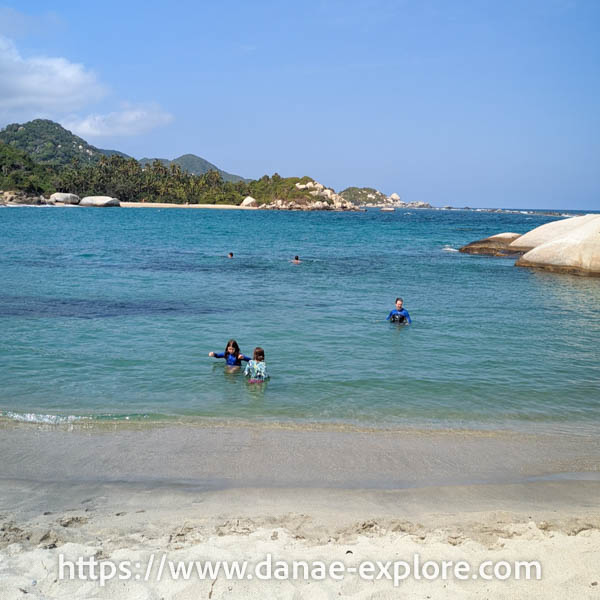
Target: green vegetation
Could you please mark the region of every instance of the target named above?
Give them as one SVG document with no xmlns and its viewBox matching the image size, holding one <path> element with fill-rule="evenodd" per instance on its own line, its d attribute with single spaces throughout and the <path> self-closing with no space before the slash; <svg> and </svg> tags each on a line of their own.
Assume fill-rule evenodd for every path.
<svg viewBox="0 0 600 600">
<path fill-rule="evenodd" d="M 107 195 L 115 197 L 122 201 L 147 202 L 167 202 L 181 204 L 240 204 L 246 196 L 251 195 L 261 204 L 280 198 L 285 199 L 310 197 L 306 190 L 298 190 L 294 183 L 310 181 L 310 177 L 300 178 L 281 178 L 277 173 L 271 177 L 265 176 L 256 181 L 225 182 L 219 172 L 212 170 L 199 176 L 188 174 L 178 165 L 172 164 L 168 167 L 158 160 L 144 167 L 137 161 L 116 156 L 101 157 L 97 164 L 81 166 L 76 164 L 62 170 L 55 179 L 57 191 L 71 192 L 80 195 Z"/>
<path fill-rule="evenodd" d="M 116 151 L 97 149 L 52 121 L 38 119 L 22 125 L 10 125 L 0 133 L 0 187 L 5 190 L 20 190 L 33 193 L 71 192 L 80 195 L 109 195 L 123 201 L 204 204 L 240 204 L 246 196 L 253 196 L 261 205 L 278 199 L 302 201 L 314 199 L 309 190 L 298 190 L 296 183 L 306 184 L 311 177 L 283 178 L 276 173 L 270 177 L 266 175 L 255 181 L 243 179 L 220 170 L 209 162 L 194 155 L 185 155 L 173 161 L 145 159 L 138 161 Z"/>
<path fill-rule="evenodd" d="M 363 187 L 365 188 L 350 187 L 339 193 L 343 198 L 352 202 L 357 205 L 375 203 L 381 202 L 387 199 L 386 195 L 379 191 L 373 188 Z"/>
<path fill-rule="evenodd" d="M 78 160 L 82 164 L 93 164 L 99 161 L 102 156 L 116 154 L 129 158 L 125 155 L 113 150 L 101 150 L 89 144 L 84 140 L 70 132 L 57 123 L 50 120 L 38 119 L 26 123 L 8 125 L 4 130 L 0 131 L 0 141 L 12 147 L 25 152 L 37 163 L 59 166 L 67 166 L 74 160 Z"/>
<path fill-rule="evenodd" d="M 54 186 L 53 182 L 55 171 L 50 167 L 37 164 L 24 152 L 0 142 L 0 189 L 5 190 L 20 190 L 30 193 L 52 193 Z"/>
</svg>

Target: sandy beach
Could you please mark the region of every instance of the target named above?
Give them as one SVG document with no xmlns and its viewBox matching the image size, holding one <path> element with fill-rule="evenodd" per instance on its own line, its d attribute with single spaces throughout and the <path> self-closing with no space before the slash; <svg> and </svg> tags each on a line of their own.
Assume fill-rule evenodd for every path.
<svg viewBox="0 0 600 600">
<path fill-rule="evenodd" d="M 595 598 L 598 592 L 597 556 L 600 549 L 600 479 L 597 473 L 599 441 L 584 437 L 489 432 L 338 430 L 331 428 L 306 429 L 232 425 L 80 426 L 53 427 L 3 423 L 0 449 L 4 459 L 0 468 L 0 597 L 5 598 L 167 598 L 397 598 L 400 592 L 406 597 L 441 598 Z M 349 574 L 341 580 L 228 580 L 224 577 L 176 579 L 168 572 L 160 581 L 142 576 L 99 582 L 58 579 L 59 554 L 67 560 L 93 556 L 104 561 L 132 561 L 143 571 L 153 556 L 171 561 L 246 560 L 255 566 L 268 555 L 279 561 L 342 561 L 348 568 L 366 561 L 427 561 L 466 561 L 475 568 L 485 561 L 540 561 L 541 580 L 431 580 L 407 578 L 396 587 L 386 578 L 368 581 Z"/>
<path fill-rule="evenodd" d="M 243 207 L 238 205 L 222 204 L 187 204 L 165 203 L 139 202 L 121 202 L 119 206 L 126 208 L 174 208 L 197 209 L 214 209 L 235 210 L 233 209 L 242 210 L 257 210 L 257 207 Z"/>
</svg>

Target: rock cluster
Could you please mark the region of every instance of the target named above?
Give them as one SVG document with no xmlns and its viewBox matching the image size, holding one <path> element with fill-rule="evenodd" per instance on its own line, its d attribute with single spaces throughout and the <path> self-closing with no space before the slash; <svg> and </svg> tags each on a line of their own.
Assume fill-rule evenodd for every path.
<svg viewBox="0 0 600 600">
<path fill-rule="evenodd" d="M 600 276 L 600 214 L 589 214 L 583 216 L 573 217 L 545 224 L 522 235 L 511 233 L 504 233 L 471 243 L 459 249 L 461 252 L 473 254 L 489 254 L 497 256 L 504 256 L 512 254 L 523 254 L 514 265 L 521 267 L 532 267 L 581 275 Z"/>
<path fill-rule="evenodd" d="M 304 197 L 287 200 L 278 199 L 270 203 L 262 205 L 258 208 L 272 210 L 300 210 L 304 211 L 323 210 L 348 211 L 361 210 L 351 202 L 343 198 L 332 190 L 315 181 L 310 181 L 305 184 L 297 183 L 294 186 L 299 190 L 309 190 L 309 193 L 314 199 Z"/>
<path fill-rule="evenodd" d="M 27 205 L 31 206 L 48 205 L 53 205 L 62 206 L 71 205 L 105 207 L 120 206 L 120 203 L 118 199 L 106 196 L 92 196 L 81 199 L 76 194 L 66 193 L 54 193 L 48 199 L 42 195 L 31 194 L 21 191 L 0 191 L 0 204 L 5 205 Z"/>
<path fill-rule="evenodd" d="M 38 205 L 53 204 L 42 195 L 30 194 L 20 191 L 0 191 L 0 204 L 5 205 Z"/>
</svg>

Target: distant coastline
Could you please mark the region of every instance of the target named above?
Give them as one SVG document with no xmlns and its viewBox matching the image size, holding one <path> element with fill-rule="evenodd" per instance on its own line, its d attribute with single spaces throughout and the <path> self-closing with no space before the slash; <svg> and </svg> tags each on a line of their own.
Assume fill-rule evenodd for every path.
<svg viewBox="0 0 600 600">
<path fill-rule="evenodd" d="M 241 210 L 258 210 L 257 207 L 244 206 L 229 204 L 187 204 L 165 203 L 143 202 L 121 202 L 119 206 L 126 208 L 172 208 L 195 209 L 213 209 L 234 210 L 232 209 Z"/>
</svg>

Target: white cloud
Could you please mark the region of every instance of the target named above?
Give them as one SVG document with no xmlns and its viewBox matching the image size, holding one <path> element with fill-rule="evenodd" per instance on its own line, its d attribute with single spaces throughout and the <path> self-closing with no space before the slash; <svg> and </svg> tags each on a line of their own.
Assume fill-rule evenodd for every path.
<svg viewBox="0 0 600 600">
<path fill-rule="evenodd" d="M 6 118 L 32 118 L 66 113 L 78 110 L 106 95 L 106 87 L 99 82 L 95 74 L 80 64 L 71 62 L 63 57 L 38 57 L 24 58 L 10 39 L 0 36 L 0 114 Z"/>
<path fill-rule="evenodd" d="M 84 138 L 112 136 L 129 136 L 144 133 L 159 126 L 165 125 L 172 121 L 173 116 L 155 104 L 136 106 L 125 104 L 121 110 L 102 115 L 94 114 L 82 118 L 72 117 L 62 120 L 63 126 L 80 136 Z"/>
</svg>

